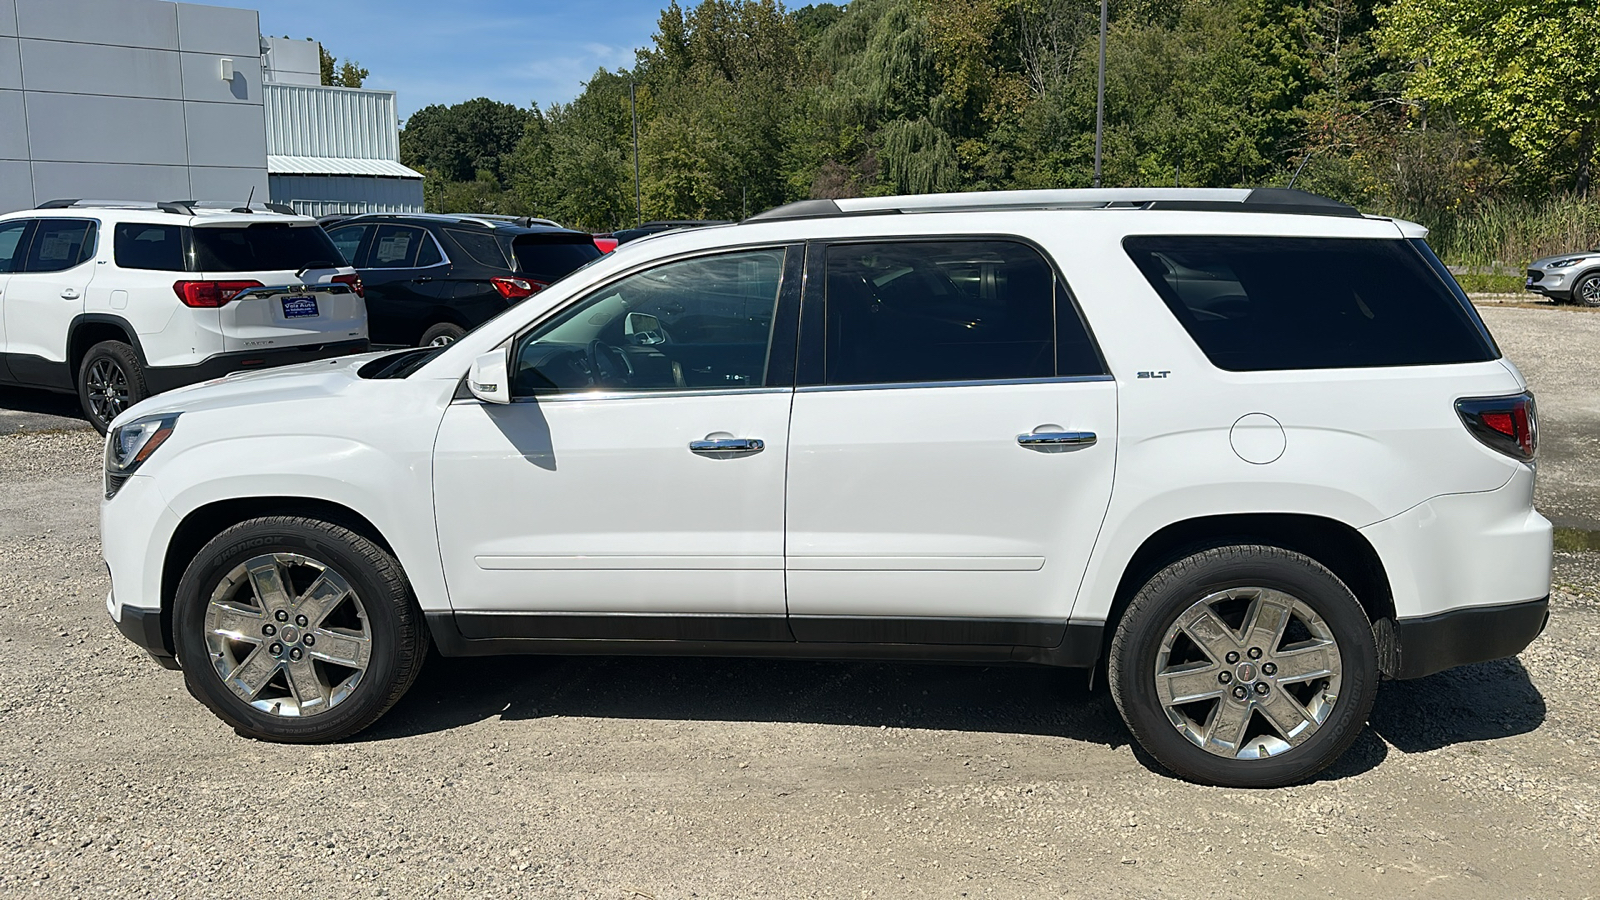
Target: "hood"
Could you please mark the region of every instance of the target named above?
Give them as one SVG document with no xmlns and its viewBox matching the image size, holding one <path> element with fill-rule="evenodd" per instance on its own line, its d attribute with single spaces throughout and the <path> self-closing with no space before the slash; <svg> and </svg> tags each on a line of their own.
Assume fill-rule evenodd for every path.
<svg viewBox="0 0 1600 900">
<path fill-rule="evenodd" d="M 1600 262 L 1600 250 L 1581 250 L 1545 257 L 1531 262 L 1528 267 L 1536 269 L 1547 269 L 1551 263 L 1562 260 L 1580 258 L 1585 258 L 1587 264 Z"/>
<path fill-rule="evenodd" d="M 222 407 L 237 407 L 251 404 L 336 395 L 342 392 L 353 382 L 360 380 L 359 369 L 370 361 L 397 352 L 388 350 L 251 371 L 237 372 L 224 377 L 180 388 L 150 397 L 124 411 L 113 423 L 113 427 L 141 417 L 175 411 L 189 413 Z"/>
</svg>

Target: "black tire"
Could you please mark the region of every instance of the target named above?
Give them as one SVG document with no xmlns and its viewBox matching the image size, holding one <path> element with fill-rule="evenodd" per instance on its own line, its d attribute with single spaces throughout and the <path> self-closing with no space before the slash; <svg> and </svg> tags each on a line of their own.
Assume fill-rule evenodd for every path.
<svg viewBox="0 0 1600 900">
<path fill-rule="evenodd" d="M 1118 625 L 1108 658 L 1108 685 L 1117 706 L 1135 739 L 1150 755 L 1177 776 L 1197 783 L 1233 787 L 1277 787 L 1304 781 L 1335 761 L 1351 746 L 1366 723 L 1376 696 L 1379 674 L 1371 624 L 1356 598 L 1337 576 L 1308 556 L 1271 546 L 1233 545 L 1200 551 L 1163 569 L 1137 592 Z M 1222 598 L 1209 608 L 1231 629 L 1223 641 L 1238 640 L 1252 599 L 1268 597 L 1297 601 L 1314 616 L 1323 637 L 1292 643 L 1306 633 L 1304 612 L 1293 615 L 1288 636 L 1261 643 L 1271 643 L 1257 665 L 1242 656 L 1232 663 L 1185 635 L 1173 638 L 1168 665 L 1182 670 L 1170 661 L 1187 653 L 1197 677 L 1189 682 L 1224 695 L 1184 705 L 1174 703 L 1174 713 L 1188 725 L 1187 734 L 1169 715 L 1156 685 L 1163 646 L 1182 616 L 1193 615 L 1202 599 Z M 1281 658 L 1286 669 L 1295 650 L 1319 642 L 1336 644 L 1338 681 L 1278 682 L 1262 663 Z M 1300 712 L 1316 708 L 1323 717 L 1296 745 L 1282 739 L 1263 709 L 1269 698 L 1274 704 L 1293 698 Z M 1230 742 L 1245 756 L 1278 741 L 1274 755 L 1246 758 L 1230 755 L 1229 742 L 1218 742 L 1214 753 L 1199 744 L 1210 739 L 1209 726 L 1226 720 L 1244 722 L 1241 739 Z M 1228 617 L 1241 603 L 1247 610 L 1237 621 Z M 1245 686 L 1246 698 L 1235 701 L 1231 694 Z M 1209 688 L 1214 676 L 1219 687 Z"/>
<path fill-rule="evenodd" d="M 336 741 L 353 735 L 374 723 L 404 695 L 420 672 L 430 644 L 428 633 L 398 561 L 374 542 L 343 526 L 309 518 L 278 516 L 249 520 L 227 529 L 205 545 L 189 565 L 179 582 L 174 609 L 174 642 L 189 691 L 242 736 L 275 742 L 309 743 Z M 230 663 L 208 643 L 206 619 L 213 592 L 247 562 L 275 554 L 289 554 L 314 561 L 346 582 L 363 612 L 370 656 L 354 687 L 338 700 L 327 700 L 337 689 L 320 691 L 328 708 L 308 715 L 281 715 L 259 708 L 226 685 L 220 669 Z M 328 630 L 287 617 L 277 620 L 265 615 L 256 621 L 275 626 L 274 638 L 253 638 L 242 653 L 279 647 L 277 658 L 261 660 L 276 673 L 256 697 L 288 692 L 282 703 L 298 705 L 285 641 L 295 640 L 308 668 L 315 665 L 305 634 L 324 634 L 322 652 L 327 652 Z M 305 590 L 296 569 L 274 569 L 289 581 L 287 594 L 295 595 Z M 331 683 L 333 670 L 323 661 L 315 671 Z M 352 606 L 328 607 L 349 620 Z M 255 596 L 253 583 L 243 589 Z M 261 602 L 263 614 L 273 604 Z M 298 623 L 305 632 L 290 628 Z"/>
<path fill-rule="evenodd" d="M 1593 308 L 1600 307 L 1600 272 L 1593 272 L 1575 282 L 1572 289 L 1572 302 L 1585 307 Z"/>
<path fill-rule="evenodd" d="M 86 418 L 99 433 L 105 434 L 116 415 L 149 396 L 142 365 L 133 347 L 121 341 L 105 341 L 92 346 L 81 360 L 77 374 L 77 389 L 81 408 Z"/>
<path fill-rule="evenodd" d="M 434 346 L 440 344 L 451 344 L 466 334 L 466 329 L 453 323 L 444 322 L 435 324 L 427 329 L 419 339 L 418 346 Z"/>
</svg>

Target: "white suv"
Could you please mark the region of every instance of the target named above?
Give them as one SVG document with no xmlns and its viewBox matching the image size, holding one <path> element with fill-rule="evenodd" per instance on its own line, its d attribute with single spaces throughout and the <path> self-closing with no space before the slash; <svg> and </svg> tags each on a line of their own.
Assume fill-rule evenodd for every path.
<svg viewBox="0 0 1600 900">
<path fill-rule="evenodd" d="M 1179 776 L 1220 785 L 1277 785 L 1305 778 L 1341 755 L 1364 725 L 1382 675 L 1403 679 L 1520 652 L 1546 624 L 1552 528 L 1533 508 L 1534 400 L 1416 227 L 1301 193 L 1264 190 L 1065 191 L 805 201 L 742 222 L 633 241 L 448 346 L 324 362 L 173 392 L 125 412 L 109 437 L 102 541 L 114 584 L 107 607 L 125 635 L 182 671 L 191 692 L 243 735 L 286 742 L 339 740 L 375 722 L 414 681 L 431 642 L 444 654 L 673 654 L 1026 663 L 1100 670 L 1136 739 Z"/>
<path fill-rule="evenodd" d="M 102 433 L 120 411 L 152 394 L 233 372 L 362 351 L 367 348 L 367 321 L 360 280 L 315 221 L 276 204 L 212 209 L 188 201 L 156 204 L 104 203 L 64 200 L 0 218 L 0 382 L 78 394 L 85 416 Z"/>
</svg>

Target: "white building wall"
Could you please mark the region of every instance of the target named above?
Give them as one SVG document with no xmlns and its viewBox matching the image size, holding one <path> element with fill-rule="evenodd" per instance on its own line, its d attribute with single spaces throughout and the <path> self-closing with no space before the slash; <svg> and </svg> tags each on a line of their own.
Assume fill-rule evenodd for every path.
<svg viewBox="0 0 1600 900">
<path fill-rule="evenodd" d="M 259 198 L 267 194 L 266 139 L 258 14 L 252 11 L 150 0 L 0 0 L 0 211 L 28 208 L 55 198 L 242 200 L 253 188 Z"/>
<path fill-rule="evenodd" d="M 308 40 L 297 40 L 281 37 L 264 37 L 265 51 L 263 57 L 265 80 L 270 83 L 310 86 L 319 86 L 321 82 L 321 46 L 319 42 Z"/>
</svg>

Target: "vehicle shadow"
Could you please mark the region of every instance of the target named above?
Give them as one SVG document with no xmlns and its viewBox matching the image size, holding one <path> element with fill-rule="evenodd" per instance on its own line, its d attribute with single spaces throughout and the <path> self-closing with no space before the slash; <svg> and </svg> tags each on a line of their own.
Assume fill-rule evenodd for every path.
<svg viewBox="0 0 1600 900">
<path fill-rule="evenodd" d="M 79 427 L 87 424 L 84 418 L 76 395 L 21 388 L 6 387 L 0 389 L 0 412 L 25 414 L 20 416 L 6 415 L 0 422 L 0 434 L 24 428 L 35 430 L 52 426 Z M 69 420 L 56 423 L 51 422 L 50 418 Z"/>
<path fill-rule="evenodd" d="M 441 731 L 496 717 L 514 721 L 565 716 L 702 721 L 782 722 L 1046 735 L 1116 747 L 1130 740 L 1104 688 L 1090 692 L 1084 671 L 1025 667 L 664 657 L 508 657 L 453 659 L 434 656 L 407 697 L 360 739 L 381 740 Z"/>
<path fill-rule="evenodd" d="M 1422 679 L 1383 683 L 1370 721 L 1373 729 L 1390 744 L 1404 753 L 1425 752 L 1464 742 L 1492 740 L 1527 733 L 1536 729 L 1546 720 L 1546 702 L 1519 660 L 1510 658 L 1454 668 Z"/>
</svg>

